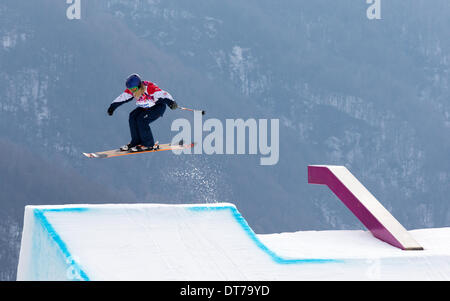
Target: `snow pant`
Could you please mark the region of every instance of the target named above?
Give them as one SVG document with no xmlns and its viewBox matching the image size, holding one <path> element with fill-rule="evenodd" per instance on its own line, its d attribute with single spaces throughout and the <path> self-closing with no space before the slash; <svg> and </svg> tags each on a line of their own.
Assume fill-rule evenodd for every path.
<svg viewBox="0 0 450 301">
<path fill-rule="evenodd" d="M 152 132 L 150 127 L 150 123 L 154 121 L 163 116 L 166 108 L 166 104 L 162 103 L 158 103 L 150 108 L 145 108 L 139 107 L 130 112 L 129 117 L 129 124 L 131 136 L 131 141 L 130 143 L 132 146 L 141 145 L 149 147 L 154 145 L 155 143 Z"/>
</svg>

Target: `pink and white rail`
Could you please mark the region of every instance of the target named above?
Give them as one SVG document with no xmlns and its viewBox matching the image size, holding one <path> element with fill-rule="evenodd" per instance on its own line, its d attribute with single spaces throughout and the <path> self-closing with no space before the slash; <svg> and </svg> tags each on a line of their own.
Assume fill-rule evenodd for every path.
<svg viewBox="0 0 450 301">
<path fill-rule="evenodd" d="M 310 165 L 308 168 L 308 183 L 327 185 L 334 193 L 350 210 L 364 225 L 373 235 L 383 241 L 403 250 L 423 250 L 422 246 L 417 243 L 408 232 L 390 213 L 350 172 L 346 167 L 342 166 L 320 165 Z"/>
</svg>

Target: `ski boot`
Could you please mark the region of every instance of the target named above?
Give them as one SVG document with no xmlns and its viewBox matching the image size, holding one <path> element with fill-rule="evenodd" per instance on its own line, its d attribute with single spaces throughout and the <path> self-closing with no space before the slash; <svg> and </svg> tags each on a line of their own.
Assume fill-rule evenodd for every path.
<svg viewBox="0 0 450 301">
<path fill-rule="evenodd" d="M 135 152 L 150 151 L 159 149 L 159 142 L 156 142 L 153 146 L 147 147 L 149 146 L 138 145 L 130 148 L 129 151 L 131 152 Z"/>
<path fill-rule="evenodd" d="M 132 149 L 133 147 L 130 143 L 126 145 L 125 145 L 121 147 L 120 146 L 120 151 L 125 151 L 123 152 L 127 151 L 130 151 L 131 147 Z"/>
</svg>

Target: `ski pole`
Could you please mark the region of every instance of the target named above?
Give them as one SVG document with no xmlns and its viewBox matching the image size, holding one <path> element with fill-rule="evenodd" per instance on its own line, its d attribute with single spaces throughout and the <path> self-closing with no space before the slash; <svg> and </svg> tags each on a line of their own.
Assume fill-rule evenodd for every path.
<svg viewBox="0 0 450 301">
<path fill-rule="evenodd" d="M 195 112 L 201 112 L 203 116 L 204 114 L 205 116 L 205 111 L 203 110 L 197 110 L 181 107 L 179 107 L 179 109 L 184 110 Z"/>
</svg>

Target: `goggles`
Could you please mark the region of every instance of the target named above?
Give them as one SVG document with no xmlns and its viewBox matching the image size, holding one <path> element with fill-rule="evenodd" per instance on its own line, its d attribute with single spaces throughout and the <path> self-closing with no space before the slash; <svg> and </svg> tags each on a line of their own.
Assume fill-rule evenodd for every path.
<svg viewBox="0 0 450 301">
<path fill-rule="evenodd" d="M 139 87 L 137 86 L 135 87 L 129 88 L 129 90 L 133 93 L 134 93 L 139 90 Z"/>
</svg>

